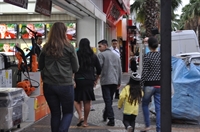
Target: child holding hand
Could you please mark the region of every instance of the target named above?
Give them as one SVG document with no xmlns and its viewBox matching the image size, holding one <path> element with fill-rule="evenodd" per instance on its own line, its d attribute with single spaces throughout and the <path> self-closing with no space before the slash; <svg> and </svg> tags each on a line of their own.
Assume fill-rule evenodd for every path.
<svg viewBox="0 0 200 132">
<path fill-rule="evenodd" d="M 138 116 L 139 109 L 139 105 L 141 101 L 143 94 L 142 89 L 140 85 L 141 78 L 140 77 L 136 72 L 133 72 L 131 75 L 130 79 L 128 83 L 122 90 L 120 94 L 120 97 L 118 101 L 118 108 L 121 109 L 124 104 L 123 117 L 123 123 L 125 127 L 126 130 L 127 128 L 127 132 L 134 132 L 135 126 L 135 121 L 137 114 Z"/>
</svg>

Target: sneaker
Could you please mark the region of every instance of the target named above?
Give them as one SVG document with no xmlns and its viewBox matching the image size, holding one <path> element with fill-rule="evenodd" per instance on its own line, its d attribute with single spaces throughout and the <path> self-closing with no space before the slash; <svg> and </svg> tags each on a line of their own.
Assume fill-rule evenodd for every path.
<svg viewBox="0 0 200 132">
<path fill-rule="evenodd" d="M 149 127 L 147 127 L 141 131 L 139 132 L 147 132 L 152 128 Z"/>
<path fill-rule="evenodd" d="M 95 111 L 95 110 L 92 106 L 90 110 L 91 111 Z"/>
<path fill-rule="evenodd" d="M 110 120 L 107 124 L 107 126 L 115 126 L 115 122 Z"/>
<path fill-rule="evenodd" d="M 132 132 L 133 130 L 132 126 L 128 126 L 127 128 L 127 132 Z"/>
</svg>

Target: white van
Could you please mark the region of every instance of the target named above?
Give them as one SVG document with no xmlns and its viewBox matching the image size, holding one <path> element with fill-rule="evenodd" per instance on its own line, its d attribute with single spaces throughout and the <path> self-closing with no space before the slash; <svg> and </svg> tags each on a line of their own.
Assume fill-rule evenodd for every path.
<svg viewBox="0 0 200 132">
<path fill-rule="evenodd" d="M 171 36 L 172 43 L 171 44 L 171 50 L 172 48 L 171 52 L 172 56 L 176 56 L 178 54 L 193 52 L 200 52 L 199 45 L 198 41 L 197 36 L 193 30 L 181 30 L 179 31 L 172 31 Z"/>
</svg>

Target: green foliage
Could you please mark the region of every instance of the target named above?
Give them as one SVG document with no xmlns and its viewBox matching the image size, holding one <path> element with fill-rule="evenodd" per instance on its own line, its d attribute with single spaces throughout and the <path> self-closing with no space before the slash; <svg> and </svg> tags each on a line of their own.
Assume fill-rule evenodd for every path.
<svg viewBox="0 0 200 132">
<path fill-rule="evenodd" d="M 130 6 L 130 10 L 133 14 L 133 12 L 136 13 L 136 21 L 143 24 L 146 28 L 145 21 L 145 19 L 148 19 L 146 18 L 145 17 L 146 13 L 145 15 L 145 10 L 147 10 L 146 4 L 147 2 L 147 0 L 135 0 L 135 2 Z M 172 6 L 171 8 L 172 12 L 171 10 L 172 14 L 172 22 L 175 22 L 171 25 L 173 26 L 176 26 L 177 28 L 177 16 L 178 15 L 174 14 L 174 11 L 181 5 L 182 1 L 182 0 L 172 0 Z M 158 4 L 159 6 L 160 4 L 160 0 L 157 0 Z M 152 12 L 155 10 L 151 10 Z M 171 28 L 174 29 L 174 27 Z"/>
<path fill-rule="evenodd" d="M 16 24 L 6 24 L 8 28 L 15 28 Z"/>
<path fill-rule="evenodd" d="M 66 23 L 66 26 L 72 28 L 74 23 Z"/>
<path fill-rule="evenodd" d="M 184 13 L 181 14 L 180 21 L 181 22 L 179 22 L 182 28 L 187 29 L 193 29 L 193 30 L 197 28 L 198 26 L 199 24 L 200 26 L 200 21 L 198 24 L 198 20 L 200 17 L 200 0 L 190 0 L 190 3 L 186 5 L 182 8 L 182 12 Z"/>
<path fill-rule="evenodd" d="M 43 28 L 44 26 L 44 24 L 42 23 L 36 23 L 38 24 L 34 24 L 35 28 Z"/>
<path fill-rule="evenodd" d="M 21 32 L 19 33 L 23 34 L 27 33 L 26 28 L 26 24 L 21 24 Z"/>
</svg>

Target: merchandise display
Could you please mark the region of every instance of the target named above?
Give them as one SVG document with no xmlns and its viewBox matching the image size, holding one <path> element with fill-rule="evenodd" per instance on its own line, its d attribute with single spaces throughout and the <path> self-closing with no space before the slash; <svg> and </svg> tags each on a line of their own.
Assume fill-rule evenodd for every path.
<svg viewBox="0 0 200 132">
<path fill-rule="evenodd" d="M 67 22 L 69 23 L 65 23 L 65 24 L 67 28 L 67 33 L 66 33 L 68 38 L 71 42 L 72 45 L 76 45 L 73 43 L 75 43 L 77 38 L 76 37 L 76 23 L 74 22 Z M 50 24 L 46 24 L 46 28 L 47 36 L 49 32 L 53 24 L 54 23 L 48 23 Z"/>
<path fill-rule="evenodd" d="M 16 39 L 17 37 L 17 24 L 10 24 L 0 23 L 0 39 Z"/>
<path fill-rule="evenodd" d="M 0 130 L 8 130 L 12 128 L 14 126 L 19 125 L 19 124 L 27 119 L 28 111 L 28 107 L 26 103 L 29 97 L 26 94 L 22 88 L 0 88 L 0 111 L 1 115 L 0 122 Z"/>
<path fill-rule="evenodd" d="M 17 44 L 14 43 L 0 43 L 0 53 L 4 53 L 6 55 L 10 56 L 11 55 L 15 55 L 15 50 L 14 46 Z"/>
<path fill-rule="evenodd" d="M 8 23 L 4 24 L 0 24 L 0 116 L 1 114 L 0 123 L 0 132 L 12 131 L 15 127 L 20 128 L 20 125 L 23 126 L 22 122 L 28 123 L 32 123 L 39 120 L 44 117 L 48 115 L 50 111 L 49 107 L 43 94 L 43 83 L 40 71 L 38 71 L 38 65 L 36 52 L 37 38 L 41 37 L 44 43 L 53 23 L 49 22 L 49 23 L 27 21 L 26 23 L 20 21 L 19 23 L 11 24 Z M 77 42 L 76 33 L 76 21 L 70 21 L 65 23 L 67 30 L 66 35 L 71 44 L 76 48 L 76 40 Z M 5 34 L 3 34 L 4 27 L 8 26 Z M 94 47 L 93 50 L 97 50 Z"/>
<path fill-rule="evenodd" d="M 29 23 L 27 24 L 19 24 L 19 38 L 26 39 L 30 39 L 35 36 L 36 33 L 36 36 L 42 36 L 40 37 L 45 38 L 46 34 L 44 33 L 46 33 L 45 28 L 45 24 L 41 23 L 35 23 L 37 24 Z"/>
<path fill-rule="evenodd" d="M 1 88 L 0 91 L 0 107 L 11 107 L 15 106 L 19 104 L 23 104 L 22 103 L 24 99 L 24 95 L 21 93 L 23 93 L 23 89 L 19 88 L 21 89 L 15 88 L 17 89 L 13 88 Z"/>
<path fill-rule="evenodd" d="M 4 69 L 3 70 L 1 68 L 0 73 L 0 87 L 4 87 L 2 88 L 8 87 L 6 88 L 12 87 L 12 81 L 13 83 L 12 76 L 12 69 Z M 5 68 L 5 66 L 3 62 L 3 67 Z"/>
</svg>

